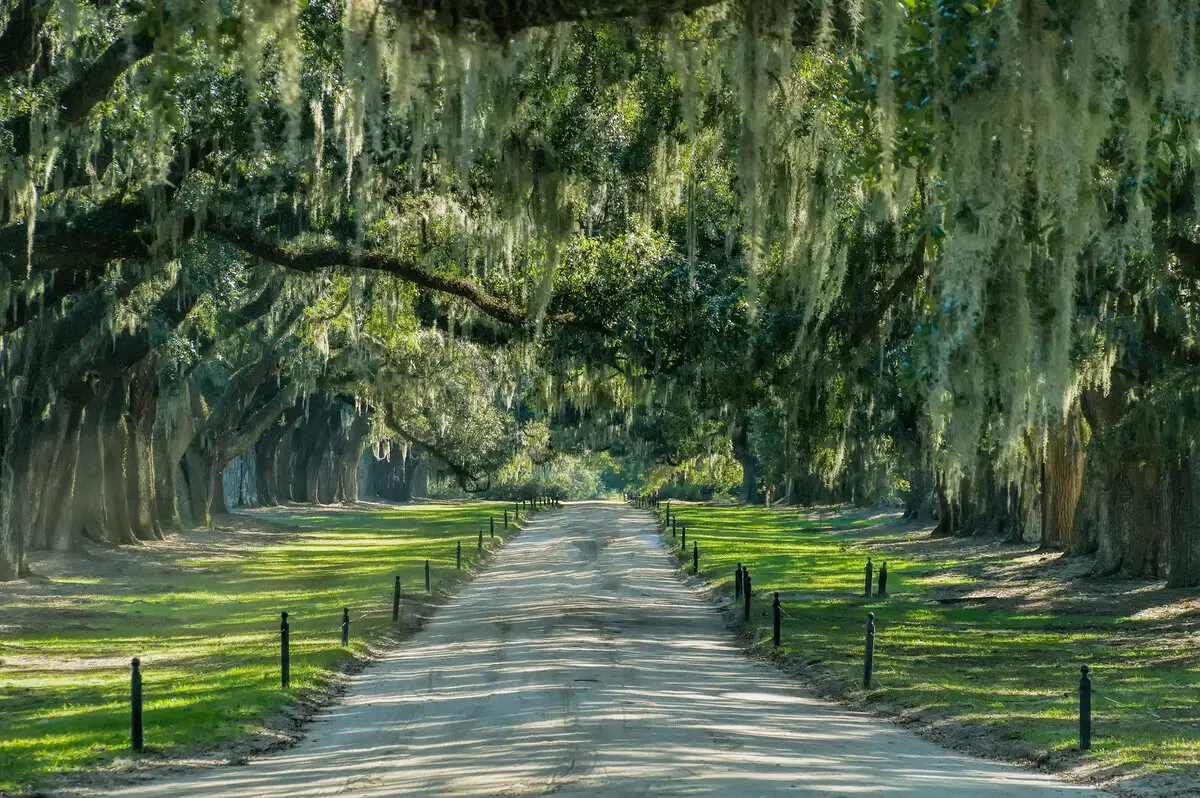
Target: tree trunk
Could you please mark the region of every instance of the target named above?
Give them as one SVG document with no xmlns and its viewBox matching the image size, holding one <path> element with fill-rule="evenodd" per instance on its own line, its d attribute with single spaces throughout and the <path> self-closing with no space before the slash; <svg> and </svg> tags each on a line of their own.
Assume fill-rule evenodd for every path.
<svg viewBox="0 0 1200 798">
<path fill-rule="evenodd" d="M 742 466 L 742 485 L 740 497 L 745 504 L 758 504 L 762 502 L 762 497 L 758 487 L 757 462 L 749 446 L 748 439 L 747 425 L 743 422 L 738 424 L 733 435 L 732 444 L 733 451 L 736 458 Z"/>
<path fill-rule="evenodd" d="M 1195 476 L 1190 452 L 1185 448 L 1179 456 L 1171 461 L 1166 470 L 1164 487 L 1167 494 L 1165 512 L 1168 522 L 1168 563 L 1167 586 L 1172 588 L 1193 587 L 1200 585 L 1200 535 L 1196 534 Z"/>
<path fill-rule="evenodd" d="M 1072 411 L 1065 421 L 1049 431 L 1042 465 L 1042 495 L 1043 499 L 1041 548 L 1070 550 L 1074 541 L 1076 513 L 1083 484 L 1085 464 L 1082 436 L 1082 419 L 1077 409 Z"/>
<path fill-rule="evenodd" d="M 48 479 L 50 484 L 44 497 L 44 506 L 40 524 L 48 536 L 48 547 L 64 552 L 76 544 L 78 526 L 75 516 L 77 511 L 76 482 L 80 450 L 83 409 L 71 402 L 66 410 L 67 419 L 60 444 L 50 468 Z"/>
<path fill-rule="evenodd" d="M 156 511 L 155 492 L 155 467 L 153 447 L 158 385 L 155 358 L 148 358 L 133 374 L 130 381 L 127 426 L 129 431 L 126 482 L 132 536 L 139 540 L 162 540 L 164 536 Z"/>
</svg>

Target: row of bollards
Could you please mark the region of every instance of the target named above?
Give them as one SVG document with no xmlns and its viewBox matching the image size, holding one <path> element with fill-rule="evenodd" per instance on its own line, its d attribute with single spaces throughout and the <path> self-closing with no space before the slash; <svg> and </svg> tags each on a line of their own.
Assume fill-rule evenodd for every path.
<svg viewBox="0 0 1200 798">
<path fill-rule="evenodd" d="M 140 658 L 134 657 L 131 662 L 130 704 L 131 708 L 131 747 L 134 752 L 144 751 L 143 703 L 142 676 Z M 290 628 L 288 611 L 282 611 L 279 634 L 280 644 L 280 684 L 283 689 L 290 689 Z M 393 585 L 391 618 L 394 623 L 399 620 L 401 612 L 402 589 L 400 575 L 395 575 Z M 348 607 L 344 607 L 340 627 L 340 641 L 343 648 L 349 645 L 351 621 Z M 427 558 L 424 563 L 424 579 L 426 593 L 432 593 L 431 570 L 430 562 Z M 546 507 L 560 506 L 555 499 L 547 498 L 539 500 L 533 500 L 530 505 Z M 460 540 L 456 545 L 456 565 L 459 570 L 462 566 L 462 549 Z M 491 538 L 495 537 L 495 516 L 489 518 L 489 533 Z M 478 532 L 478 550 L 483 551 L 483 530 Z M 504 510 L 503 527 L 508 529 L 508 511 Z M 513 511 L 519 512 L 519 507 Z"/>
<path fill-rule="evenodd" d="M 1078 692 L 1079 700 L 1079 745 L 1081 750 L 1089 750 L 1091 746 L 1092 728 L 1092 689 L 1089 666 L 1082 665 Z M 873 690 L 873 678 L 876 630 L 875 615 L 872 611 L 867 616 L 863 664 L 863 690 Z M 750 580 L 748 571 L 739 562 L 735 576 L 735 599 L 740 591 L 744 596 L 744 619 L 749 622 L 751 601 L 750 590 Z M 773 609 L 773 628 L 772 641 L 774 649 L 781 646 L 782 610 L 778 591 L 774 592 Z"/>
<path fill-rule="evenodd" d="M 1081 677 L 1079 687 L 1079 745 L 1082 750 L 1089 750 L 1091 746 L 1092 727 L 1091 708 L 1092 689 L 1088 665 L 1081 668 Z M 749 622 L 751 616 L 752 596 L 752 582 L 748 568 L 739 562 L 735 568 L 734 583 L 734 606 L 742 602 L 744 622 Z M 872 690 L 874 685 L 873 673 L 874 669 L 876 625 L 874 612 L 870 612 L 867 616 L 863 663 L 863 690 Z M 877 576 L 877 589 L 873 561 L 868 557 L 864 572 L 863 593 L 864 598 L 887 598 L 888 569 L 886 561 L 880 564 Z M 678 514 L 673 512 L 668 500 L 662 520 L 664 533 L 669 526 L 673 538 L 680 538 L 681 552 L 686 553 L 687 534 L 685 525 L 679 523 Z M 782 639 L 782 608 L 778 591 L 774 592 L 772 608 L 772 643 L 774 648 L 780 648 Z M 693 573 L 699 574 L 699 560 L 698 543 L 693 538 Z"/>
<path fill-rule="evenodd" d="M 656 509 L 659 505 L 659 497 L 657 493 L 651 494 L 644 496 L 625 493 L 625 499 L 639 509 Z"/>
</svg>

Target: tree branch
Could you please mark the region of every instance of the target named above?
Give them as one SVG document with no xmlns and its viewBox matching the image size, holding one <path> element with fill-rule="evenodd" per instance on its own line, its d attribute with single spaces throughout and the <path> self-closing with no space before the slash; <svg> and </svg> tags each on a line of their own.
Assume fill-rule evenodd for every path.
<svg viewBox="0 0 1200 798">
<path fill-rule="evenodd" d="M 33 66 L 38 54 L 37 42 L 52 3 L 48 0 L 20 0 L 13 9 L 9 16 L 6 26 L 0 36 L 0 80 Z"/>
<path fill-rule="evenodd" d="M 393 7 L 404 14 L 426 19 L 443 28 L 454 30 L 466 29 L 491 33 L 500 41 L 506 40 L 529 28 L 547 27 L 566 22 L 593 21 L 600 22 L 629 17 L 665 17 L 674 13 L 690 13 L 707 6 L 715 5 L 718 0 L 657 0 L 653 4 L 641 0 L 508 0 L 504 3 L 493 0 L 392 0 Z"/>
<path fill-rule="evenodd" d="M 85 120 L 92 109 L 106 97 L 114 84 L 129 66 L 149 55 L 154 50 L 155 38 L 143 32 L 136 32 L 122 37 L 113 43 L 80 75 L 58 95 L 55 105 L 59 110 L 57 118 L 59 125 L 72 126 Z M 15 154 L 19 157 L 27 156 L 30 152 L 32 137 L 32 120 L 28 113 L 4 122 L 4 126 L 12 133 Z"/>
<path fill-rule="evenodd" d="M 356 259 L 348 248 L 324 246 L 295 253 L 278 244 L 265 241 L 248 231 L 229 228 L 210 229 L 212 234 L 263 260 L 298 271 L 311 273 L 339 267 L 350 267 L 390 274 L 420 287 L 465 299 L 485 314 L 505 324 L 518 327 L 526 326 L 531 320 L 526 311 L 491 293 L 474 281 L 464 277 L 438 274 L 402 258 L 371 251 Z M 578 322 L 570 314 L 561 314 L 548 320 L 553 326 L 577 326 Z"/>
</svg>

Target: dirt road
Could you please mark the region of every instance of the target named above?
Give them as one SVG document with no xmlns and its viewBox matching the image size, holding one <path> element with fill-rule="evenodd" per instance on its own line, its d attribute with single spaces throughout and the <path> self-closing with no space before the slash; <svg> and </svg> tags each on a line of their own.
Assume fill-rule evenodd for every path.
<svg viewBox="0 0 1200 798">
<path fill-rule="evenodd" d="M 307 739 L 294 748 L 241 767 L 218 768 L 184 780 L 152 782 L 115 794 L 161 798 L 244 798 L 262 796 L 617 796 L 657 795 L 726 796 L 822 795 L 993 796 L 1100 795 L 1040 774 L 956 755 L 883 722 L 815 700 L 770 666 L 748 660 L 736 649 L 716 613 L 676 580 L 648 516 L 620 505 L 593 502 L 542 515 L 414 639 L 356 678 L 346 699 L 311 726 Z"/>
</svg>

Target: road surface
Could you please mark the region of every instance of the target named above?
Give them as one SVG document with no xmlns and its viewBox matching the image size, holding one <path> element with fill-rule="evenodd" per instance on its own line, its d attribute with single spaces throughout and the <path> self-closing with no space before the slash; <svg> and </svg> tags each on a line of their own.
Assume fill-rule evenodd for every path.
<svg viewBox="0 0 1200 798">
<path fill-rule="evenodd" d="M 1101 793 L 1011 766 L 968 758 L 906 733 L 891 724 L 814 699 L 775 668 L 742 656 L 714 610 L 677 580 L 648 515 L 617 504 L 585 503 L 541 515 L 415 637 L 355 678 L 345 699 L 311 724 L 306 739 L 295 747 L 239 767 L 218 768 L 171 781 L 153 781 L 112 794 L 161 798 L 255 798 L 262 796 L 605 796 L 949 796 L 1097 796 Z"/>
</svg>

